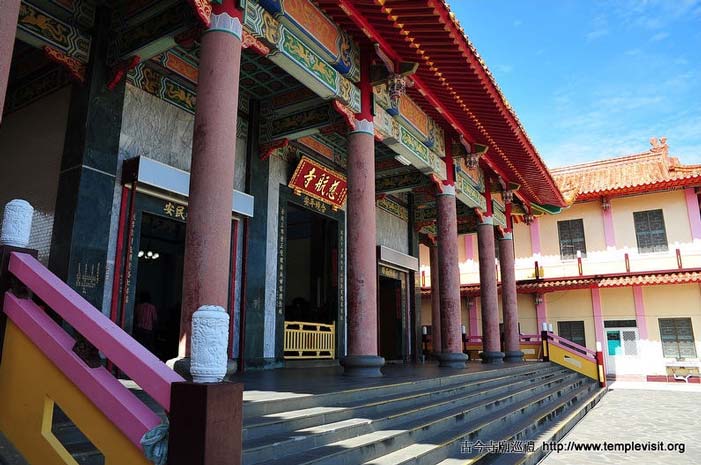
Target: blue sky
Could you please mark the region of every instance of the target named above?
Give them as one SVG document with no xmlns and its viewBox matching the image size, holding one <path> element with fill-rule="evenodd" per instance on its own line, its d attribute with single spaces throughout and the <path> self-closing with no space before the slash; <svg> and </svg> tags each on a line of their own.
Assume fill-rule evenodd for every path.
<svg viewBox="0 0 701 465">
<path fill-rule="evenodd" d="M 546 163 L 552 167 L 642 152 L 648 150 L 650 137 L 667 136 L 671 154 L 686 164 L 701 163 L 701 0 L 448 0 L 466 32 L 486 62 Z"/>
</svg>

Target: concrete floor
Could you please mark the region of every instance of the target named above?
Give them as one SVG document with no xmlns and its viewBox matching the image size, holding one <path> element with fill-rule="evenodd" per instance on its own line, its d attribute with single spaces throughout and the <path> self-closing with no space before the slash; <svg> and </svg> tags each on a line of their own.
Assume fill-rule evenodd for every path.
<svg viewBox="0 0 701 465">
<path fill-rule="evenodd" d="M 633 442 L 642 444 L 662 442 L 665 448 L 671 443 L 683 443 L 685 452 L 673 451 L 603 451 L 575 451 L 552 452 L 539 464 L 544 465 L 580 465 L 613 464 L 660 465 L 664 464 L 695 465 L 701 463 L 701 385 L 613 382 L 610 390 L 598 405 L 581 420 L 560 443 L 565 447 L 571 441 L 579 444 L 590 443 L 628 443 Z"/>
<path fill-rule="evenodd" d="M 234 375 L 231 381 L 244 383 L 244 402 L 289 398 L 357 389 L 361 388 L 411 382 L 423 379 L 434 378 L 469 373 L 474 373 L 523 365 L 530 362 L 496 365 L 484 364 L 480 362 L 468 362 L 465 369 L 458 369 L 440 368 L 435 362 L 427 362 L 423 364 L 389 365 L 382 368 L 384 376 L 380 378 L 360 378 L 344 376 L 342 367 L 320 368 L 288 368 L 272 370 L 249 371 L 243 374 Z"/>
</svg>

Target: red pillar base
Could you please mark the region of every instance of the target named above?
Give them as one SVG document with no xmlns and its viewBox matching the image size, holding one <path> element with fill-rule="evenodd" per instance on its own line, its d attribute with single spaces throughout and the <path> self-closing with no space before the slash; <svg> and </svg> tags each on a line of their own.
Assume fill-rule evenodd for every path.
<svg viewBox="0 0 701 465">
<path fill-rule="evenodd" d="M 456 353 L 447 352 L 443 353 L 436 354 L 439 361 L 439 366 L 449 368 L 465 368 L 465 364 L 468 360 L 468 356 L 463 353 Z"/>
<path fill-rule="evenodd" d="M 504 353 L 504 357 L 503 361 L 506 362 L 512 362 L 510 363 L 519 362 L 523 362 L 524 360 L 524 354 L 523 352 L 519 350 L 520 351 L 507 351 Z"/>
<path fill-rule="evenodd" d="M 361 377 L 382 377 L 381 367 L 385 365 L 385 360 L 383 357 L 371 355 L 348 355 L 341 362 L 344 368 L 344 376 Z"/>
</svg>

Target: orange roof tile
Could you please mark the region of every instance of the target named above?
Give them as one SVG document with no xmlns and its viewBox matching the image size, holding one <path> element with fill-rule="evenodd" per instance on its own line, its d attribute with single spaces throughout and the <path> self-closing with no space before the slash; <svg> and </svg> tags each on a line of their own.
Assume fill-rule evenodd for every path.
<svg viewBox="0 0 701 465">
<path fill-rule="evenodd" d="M 517 282 L 517 289 L 519 293 L 542 293 L 591 288 L 595 287 L 606 288 L 636 286 L 669 285 L 695 283 L 701 283 L 701 269 L 690 269 L 690 270 L 676 272 L 672 271 L 653 273 L 624 274 L 553 279 L 531 280 Z M 461 285 L 461 296 L 479 296 L 480 290 L 479 283 Z M 423 287 L 421 291 L 422 295 L 431 295 L 431 287 Z"/>
<path fill-rule="evenodd" d="M 620 195 L 653 190 L 659 190 L 701 184 L 701 165 L 681 165 L 677 158 L 669 156 L 666 138 L 654 139 L 651 140 L 652 148 L 647 152 L 621 157 L 552 169 L 551 173 L 565 197 L 575 197 L 577 201 L 588 200 L 608 196 Z"/>
</svg>

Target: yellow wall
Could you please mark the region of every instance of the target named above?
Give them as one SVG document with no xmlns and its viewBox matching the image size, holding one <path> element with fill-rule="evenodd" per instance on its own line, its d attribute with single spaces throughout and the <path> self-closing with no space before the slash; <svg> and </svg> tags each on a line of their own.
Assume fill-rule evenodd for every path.
<svg viewBox="0 0 701 465">
<path fill-rule="evenodd" d="M 466 258 L 465 235 L 459 235 L 458 238 L 457 242 L 458 248 L 458 259 L 459 263 L 464 263 L 466 260 Z"/>
<path fill-rule="evenodd" d="M 637 244 L 634 225 L 633 212 L 657 209 L 662 209 L 664 218 L 668 242 L 671 250 L 675 242 L 684 243 L 691 243 L 691 234 L 684 192 L 683 190 L 627 197 L 615 198 L 611 200 L 617 249 L 627 247 L 632 250 L 637 250 Z"/>
<path fill-rule="evenodd" d="M 519 320 L 522 334 L 539 334 L 540 330 L 537 325 L 536 310 L 533 294 L 518 294 L 518 298 L 517 302 L 518 304 Z"/>
<path fill-rule="evenodd" d="M 658 318 L 691 317 L 694 336 L 697 342 L 697 356 L 701 356 L 700 346 L 701 336 L 701 291 L 698 284 L 685 284 L 679 285 L 654 286 L 643 288 L 643 297 L 645 308 L 649 339 L 653 341 L 660 341 L 660 336 Z"/>
<path fill-rule="evenodd" d="M 632 287 L 622 287 L 620 288 L 605 288 L 600 290 L 602 309 L 602 316 L 604 320 L 635 319 L 636 314 Z"/>
<path fill-rule="evenodd" d="M 530 230 L 530 226 L 523 223 L 514 224 L 514 241 L 515 255 L 516 259 L 529 258 L 532 256 L 532 252 Z"/>
<path fill-rule="evenodd" d="M 591 302 L 591 291 L 588 289 L 581 290 L 575 290 L 549 293 L 545 295 L 547 307 L 547 319 L 548 323 L 552 323 L 554 332 L 558 334 L 557 322 L 562 321 L 584 321 L 586 346 L 595 351 L 595 338 L 593 316 Z"/>
</svg>

